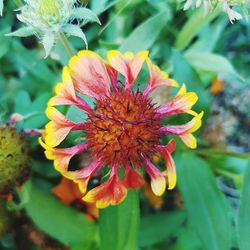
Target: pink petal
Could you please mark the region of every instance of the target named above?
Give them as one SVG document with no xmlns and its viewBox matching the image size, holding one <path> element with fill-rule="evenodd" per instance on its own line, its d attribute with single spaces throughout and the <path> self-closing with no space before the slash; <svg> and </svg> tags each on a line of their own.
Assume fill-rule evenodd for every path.
<svg viewBox="0 0 250 250">
<path fill-rule="evenodd" d="M 109 64 L 123 76 L 125 77 L 125 87 L 126 89 L 130 89 L 133 83 L 134 83 L 138 76 L 140 72 L 144 62 L 148 55 L 148 51 L 142 51 L 135 55 L 131 52 L 127 52 L 123 54 L 122 55 L 119 51 L 111 50 L 113 51 L 109 51 L 107 56 Z"/>
<path fill-rule="evenodd" d="M 144 163 L 145 165 L 146 172 L 147 172 L 151 179 L 151 185 L 152 191 L 153 191 L 155 195 L 160 196 L 165 192 L 166 186 L 166 181 L 163 175 L 158 169 L 149 159 L 145 159 Z"/>
<path fill-rule="evenodd" d="M 74 86 L 76 90 L 83 94 L 90 96 L 96 99 L 99 99 L 106 95 L 110 93 L 111 80 L 104 62 L 99 56 L 99 55 L 91 51 L 83 50 L 78 53 L 77 56 L 72 57 L 69 64 L 70 72 L 71 78 L 72 76 Z"/>
<path fill-rule="evenodd" d="M 149 58 L 147 58 L 146 61 L 148 66 L 149 74 L 149 79 L 146 88 L 143 93 L 144 95 L 148 95 L 150 93 L 156 88 L 162 86 L 167 86 L 178 87 L 178 83 L 175 80 L 171 79 L 165 71 L 161 71 L 159 67 L 155 65 L 154 66 Z"/>
</svg>

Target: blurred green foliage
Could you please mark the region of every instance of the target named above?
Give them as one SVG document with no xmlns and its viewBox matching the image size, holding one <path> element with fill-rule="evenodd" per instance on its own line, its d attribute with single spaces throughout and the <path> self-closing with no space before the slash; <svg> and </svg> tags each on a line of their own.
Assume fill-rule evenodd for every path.
<svg viewBox="0 0 250 250">
<path fill-rule="evenodd" d="M 127 200 L 114 210 L 113 206 L 100 212 L 106 216 L 98 221 L 90 221 L 83 213 L 62 203 L 52 195 L 51 189 L 59 183 L 60 177 L 43 155 L 43 151 L 38 144 L 36 136 L 29 138 L 32 149 L 31 157 L 33 174 L 31 179 L 23 188 L 16 199 L 9 204 L 13 214 L 19 218 L 22 213 L 39 229 L 45 234 L 71 249 L 132 250 L 136 249 L 147 250 L 221 250 L 236 249 L 249 250 L 250 216 L 249 180 L 250 170 L 248 149 L 226 143 L 222 149 L 209 145 L 201 135 L 197 135 L 200 147 L 192 151 L 178 143 L 178 149 L 174 156 L 177 167 L 177 190 L 168 191 L 163 198 L 163 207 L 156 209 L 150 205 L 144 194 L 140 192 L 141 217 L 139 217 L 133 198 L 139 194 L 131 192 Z M 205 110 L 204 127 L 213 112 L 212 107 L 215 96 L 209 91 L 212 81 L 218 76 L 227 81 L 243 88 L 249 87 L 250 77 L 248 67 L 250 62 L 249 55 L 250 23 L 243 20 L 233 25 L 229 23 L 225 14 L 216 11 L 205 17 L 201 9 L 183 12 L 181 4 L 177 1 L 155 0 L 133 0 L 127 1 L 91 0 L 88 5 L 98 16 L 102 24 L 88 24 L 84 29 L 90 49 L 105 56 L 107 51 L 111 49 L 137 52 L 141 50 L 149 50 L 151 59 L 180 83 L 186 83 L 188 90 L 197 92 L 200 100 L 195 107 L 197 111 Z M 62 45 L 58 43 L 52 51 L 51 56 L 44 60 L 42 47 L 35 37 L 20 38 L 6 37 L 5 34 L 20 26 L 13 11 L 16 7 L 13 1 L 5 1 L 3 16 L 0 21 L 0 122 L 6 122 L 11 114 L 18 113 L 26 118 L 18 124 L 19 129 L 42 129 L 47 121 L 44 112 L 48 100 L 52 95 L 53 88 L 60 79 L 62 66 L 67 64 L 69 58 Z M 0 249 L 41 249 L 33 242 L 23 246 L 14 234 L 15 228 L 13 225 L 12 234 L 0 236 Z M 79 38 L 69 38 L 69 42 L 77 50 L 84 48 L 84 43 Z M 83 119 L 82 114 L 76 109 L 62 110 L 76 120 Z M 172 120 L 176 123 L 182 122 L 186 117 Z M 63 249 L 58 247 L 52 249 Z"/>
</svg>

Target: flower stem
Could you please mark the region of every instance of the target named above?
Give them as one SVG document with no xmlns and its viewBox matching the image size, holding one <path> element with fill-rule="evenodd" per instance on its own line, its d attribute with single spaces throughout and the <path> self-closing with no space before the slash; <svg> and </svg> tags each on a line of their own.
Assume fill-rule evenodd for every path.
<svg viewBox="0 0 250 250">
<path fill-rule="evenodd" d="M 70 57 L 74 56 L 75 52 L 74 54 L 74 50 L 70 44 L 64 33 L 60 32 L 59 35 L 59 39 L 62 45 L 65 49 L 66 51 L 69 56 Z"/>
</svg>

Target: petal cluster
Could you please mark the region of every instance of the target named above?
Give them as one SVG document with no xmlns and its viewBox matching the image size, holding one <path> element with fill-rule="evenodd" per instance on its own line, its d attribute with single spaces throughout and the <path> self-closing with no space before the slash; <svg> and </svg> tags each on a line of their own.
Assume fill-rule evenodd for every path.
<svg viewBox="0 0 250 250">
<path fill-rule="evenodd" d="M 44 147 L 46 157 L 54 162 L 55 168 L 65 177 L 77 183 L 83 195 L 83 200 L 87 202 L 94 202 L 98 208 L 102 208 L 120 203 L 126 196 L 128 189 L 136 189 L 144 184 L 144 175 L 148 175 L 151 180 L 151 189 L 157 196 L 161 196 L 167 187 L 172 190 L 176 184 L 176 174 L 175 165 L 172 155 L 176 148 L 176 142 L 172 138 L 167 145 L 161 145 L 161 137 L 169 134 L 179 137 L 189 148 L 195 148 L 197 143 L 193 133 L 200 128 L 203 112 L 197 113 L 191 109 L 198 99 L 197 95 L 193 92 L 187 92 L 185 83 L 183 84 L 174 98 L 164 105 L 158 106 L 152 102 L 150 95 L 158 86 L 173 87 L 179 87 L 178 83 L 173 79 L 169 78 L 168 74 L 152 63 L 148 56 L 148 51 L 143 51 L 136 54 L 129 52 L 123 54 L 118 51 L 109 51 L 107 55 L 107 61 L 103 60 L 99 55 L 91 51 L 81 51 L 71 59 L 68 66 L 63 69 L 62 82 L 55 87 L 55 95 L 49 101 L 46 113 L 50 121 L 46 126 L 44 136 L 40 140 L 40 144 Z M 55 108 L 62 105 L 74 106 L 86 112 L 88 119 L 80 123 L 73 122 Z M 163 119 L 169 116 L 182 113 L 189 114 L 192 118 L 186 124 L 176 125 L 163 125 Z M 60 145 L 72 131 L 81 131 L 85 142 L 65 148 Z M 75 166 L 69 167 L 71 159 L 84 152 L 92 159 L 89 164 L 79 169 Z M 137 80 L 144 64 L 148 67 L 148 80 L 143 90 L 134 90 L 133 86 Z M 156 155 L 160 155 L 165 161 L 165 169 L 167 176 L 155 165 L 153 160 Z M 96 106 L 92 107 L 84 100 L 85 96 L 93 98 Z M 91 180 L 98 175 L 100 182 L 93 187 Z"/>
</svg>

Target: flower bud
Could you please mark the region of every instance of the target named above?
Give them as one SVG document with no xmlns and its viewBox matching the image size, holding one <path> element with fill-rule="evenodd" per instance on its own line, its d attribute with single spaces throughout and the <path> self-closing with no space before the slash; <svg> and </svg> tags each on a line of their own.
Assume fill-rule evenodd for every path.
<svg viewBox="0 0 250 250">
<path fill-rule="evenodd" d="M 30 173 L 29 159 L 28 152 L 28 147 L 24 139 L 24 136 L 20 133 L 13 127 L 6 125 L 0 125 L 0 174 L 1 172 L 0 179 L 0 195 L 3 196 L 10 194 L 16 187 L 21 185 L 26 180 Z"/>
</svg>

